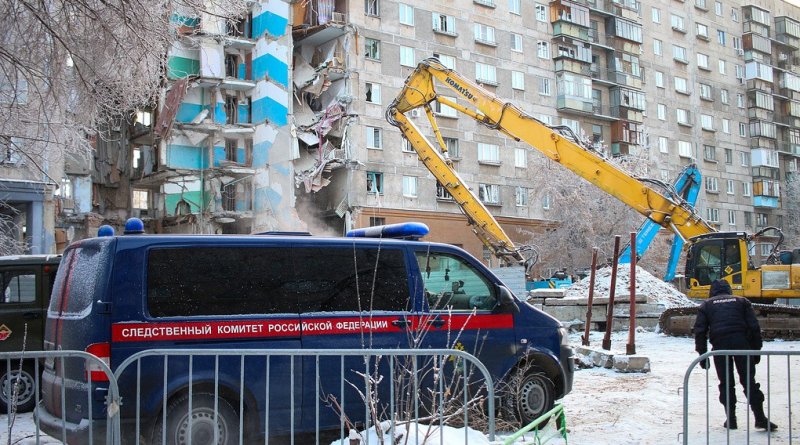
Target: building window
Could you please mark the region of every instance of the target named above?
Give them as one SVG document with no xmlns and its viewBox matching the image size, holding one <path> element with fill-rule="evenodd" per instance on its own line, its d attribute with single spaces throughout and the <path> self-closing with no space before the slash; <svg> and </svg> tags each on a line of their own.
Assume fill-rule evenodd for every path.
<svg viewBox="0 0 800 445">
<path fill-rule="evenodd" d="M 731 10 L 731 20 L 738 23 L 739 21 L 739 17 L 738 10 L 736 7 L 732 7 Z"/>
<path fill-rule="evenodd" d="M 740 165 L 744 167 L 749 166 L 749 153 L 747 152 L 740 152 Z"/>
<path fill-rule="evenodd" d="M 726 180 L 726 193 L 732 196 L 735 192 L 735 181 L 731 179 L 727 179 L 729 180 Z"/>
<path fill-rule="evenodd" d="M 744 70 L 742 66 L 737 64 L 734 65 L 735 71 L 735 77 L 738 79 L 743 79 L 744 77 Z"/>
<path fill-rule="evenodd" d="M 460 158 L 460 152 L 459 148 L 458 139 L 454 138 L 446 137 L 442 137 L 449 157 L 452 158 Z"/>
<path fill-rule="evenodd" d="M 745 197 L 750 197 L 752 194 L 752 185 L 750 182 L 744 181 L 742 184 L 742 196 Z"/>
<path fill-rule="evenodd" d="M 774 246 L 770 243 L 759 243 L 760 249 L 760 254 L 764 257 L 768 257 L 772 252 Z M 759 227 L 763 227 L 767 226 L 767 215 L 759 213 L 757 216 L 757 224 Z M 764 220 L 763 224 L 759 224 L 759 215 L 764 215 Z"/>
<path fill-rule="evenodd" d="M 376 149 L 382 149 L 382 132 L 381 128 L 366 126 L 366 134 L 367 148 Z"/>
<path fill-rule="evenodd" d="M 519 71 L 511 71 L 512 88 L 514 89 L 521 90 L 525 90 L 524 73 Z"/>
<path fill-rule="evenodd" d="M 512 51 L 518 52 L 522 52 L 523 50 L 522 38 L 521 34 L 511 33 L 511 47 Z"/>
<path fill-rule="evenodd" d="M 486 83 L 490 84 L 495 85 L 497 84 L 496 73 L 496 67 L 492 65 L 476 62 L 476 80 L 481 83 Z"/>
<path fill-rule="evenodd" d="M 365 14 L 369 16 L 373 16 L 378 17 L 379 15 L 379 0 L 365 0 Z"/>
<path fill-rule="evenodd" d="M 547 22 L 547 12 L 548 8 L 547 6 L 542 4 L 536 3 L 535 8 L 535 12 L 536 20 L 540 22 Z"/>
<path fill-rule="evenodd" d="M 690 111 L 686 109 L 677 108 L 676 111 L 677 122 L 680 124 L 689 126 L 691 125 L 690 116 Z"/>
<path fill-rule="evenodd" d="M 678 148 L 679 156 L 682 157 L 689 158 L 693 158 L 692 150 L 692 146 L 690 142 L 684 141 L 678 141 Z"/>
<path fill-rule="evenodd" d="M 548 59 L 550 58 L 550 49 L 549 42 L 543 41 L 538 41 L 537 44 L 537 55 L 539 58 Z"/>
<path fill-rule="evenodd" d="M 752 212 L 746 211 L 744 213 L 744 225 L 747 227 L 751 227 L 753 226 L 752 222 L 753 218 L 752 216 Z"/>
<path fill-rule="evenodd" d="M 365 40 L 365 58 L 375 60 L 380 60 L 380 41 L 375 39 L 367 38 Z"/>
<path fill-rule="evenodd" d="M 480 162 L 498 164 L 500 163 L 499 150 L 499 146 L 495 144 L 478 143 L 478 161 Z"/>
<path fill-rule="evenodd" d="M 664 88 L 664 73 L 659 71 L 655 71 L 655 83 L 657 87 Z"/>
<path fill-rule="evenodd" d="M 726 35 L 725 31 L 721 30 L 717 30 L 718 38 L 718 43 L 723 46 L 727 45 L 726 44 Z"/>
<path fill-rule="evenodd" d="M 413 153 L 414 149 L 409 140 L 404 137 L 402 139 L 402 151 L 408 153 Z"/>
<path fill-rule="evenodd" d="M 445 104 L 443 104 L 435 100 L 432 105 L 432 111 L 437 115 L 445 117 L 449 117 L 456 118 L 458 117 L 457 112 L 455 109 Z M 447 98 L 452 100 L 452 98 Z"/>
<path fill-rule="evenodd" d="M 662 55 L 662 41 L 658 39 L 654 39 L 653 42 L 653 51 L 654 55 Z"/>
<path fill-rule="evenodd" d="M 688 63 L 686 48 L 677 45 L 673 45 L 672 47 L 673 51 L 673 59 L 682 63 Z"/>
<path fill-rule="evenodd" d="M 416 65 L 414 53 L 414 49 L 410 47 L 400 46 L 400 62 L 402 66 L 413 67 Z"/>
<path fill-rule="evenodd" d="M 713 99 L 713 93 L 712 88 L 709 84 L 700 83 L 700 97 L 705 100 L 712 101 Z"/>
<path fill-rule="evenodd" d="M 720 92 L 720 99 L 723 104 L 728 104 L 729 102 L 729 93 L 727 89 L 721 89 Z"/>
<path fill-rule="evenodd" d="M 366 185 L 367 193 L 374 194 L 383 194 L 383 174 L 379 172 L 371 172 L 367 171 L 366 174 L 367 176 L 366 181 L 367 181 Z"/>
<path fill-rule="evenodd" d="M 684 19 L 683 17 L 673 14 L 671 14 L 671 27 L 675 30 L 677 30 L 681 32 L 685 32 Z"/>
<path fill-rule="evenodd" d="M 381 104 L 381 85 L 376 83 L 366 82 L 365 86 L 366 94 L 365 100 L 369 103 L 377 104 Z"/>
<path fill-rule="evenodd" d="M 704 159 L 710 161 L 716 161 L 716 150 L 715 146 L 709 145 L 704 145 Z"/>
<path fill-rule="evenodd" d="M 453 16 L 449 16 L 442 14 L 433 12 L 432 16 L 433 20 L 433 30 L 436 32 L 453 35 L 456 35 L 455 23 L 455 19 Z"/>
<path fill-rule="evenodd" d="M 729 210 L 727 211 L 728 215 L 728 222 L 729 226 L 733 226 L 732 227 L 736 225 L 736 221 L 735 212 L 734 210 Z"/>
<path fill-rule="evenodd" d="M 713 116 L 705 114 L 701 114 L 700 119 L 701 127 L 703 130 L 714 131 L 714 123 Z"/>
<path fill-rule="evenodd" d="M 707 208 L 707 220 L 710 222 L 714 223 L 718 223 L 719 221 L 719 209 L 713 208 Z"/>
<path fill-rule="evenodd" d="M 489 204 L 500 204 L 500 193 L 499 186 L 495 184 L 485 184 L 481 183 L 479 186 L 479 199 L 483 202 Z"/>
<path fill-rule="evenodd" d="M 399 22 L 405 25 L 414 26 L 414 8 L 411 6 L 406 4 L 400 3 L 399 6 Z"/>
<path fill-rule="evenodd" d="M 674 86 L 676 91 L 682 93 L 687 94 L 689 93 L 688 88 L 688 82 L 686 78 L 675 76 L 674 79 Z"/>
<path fill-rule="evenodd" d="M 697 61 L 698 67 L 705 70 L 709 70 L 709 56 L 701 53 L 697 53 Z"/>
<path fill-rule="evenodd" d="M 737 93 L 737 106 L 740 108 L 745 108 L 745 104 L 744 95 L 740 93 Z"/>
<path fill-rule="evenodd" d="M 542 199 L 542 208 L 545 210 L 549 210 L 551 207 L 551 197 L 549 194 L 545 194 Z"/>
<path fill-rule="evenodd" d="M 653 23 L 660 23 L 661 14 L 660 13 L 660 9 L 653 7 L 651 10 L 651 19 Z"/>
<path fill-rule="evenodd" d="M 697 36 L 704 40 L 708 40 L 709 38 L 708 31 L 708 27 L 705 25 L 700 23 L 696 23 L 696 28 Z"/>
<path fill-rule="evenodd" d="M 439 54 L 435 53 L 434 52 L 433 57 L 438 59 L 446 68 L 455 70 L 455 57 L 447 55 Z"/>
<path fill-rule="evenodd" d="M 403 196 L 408 197 L 417 197 L 417 177 L 411 176 L 403 176 L 403 181 L 402 185 L 403 189 Z"/>
<path fill-rule="evenodd" d="M 665 137 L 659 136 L 658 138 L 658 142 L 659 150 L 661 153 L 668 153 L 668 139 Z"/>
<path fill-rule="evenodd" d="M 659 120 L 666 120 L 667 108 L 665 104 L 659 104 L 661 103 L 657 104 L 657 116 Z"/>
<path fill-rule="evenodd" d="M 767 214 L 763 213 L 756 213 L 756 225 L 760 227 L 767 226 L 768 224 L 768 218 Z M 762 249 L 762 255 L 768 255 L 771 250 L 771 248 L 767 249 L 766 248 L 766 253 L 767 254 L 763 253 L 764 249 Z M 763 244 L 762 247 L 764 246 Z"/>
<path fill-rule="evenodd" d="M 723 12 L 722 11 L 722 3 L 719 1 L 715 1 L 715 12 L 717 16 L 722 16 Z"/>
<path fill-rule="evenodd" d="M 739 136 L 742 137 L 746 137 L 747 135 L 747 125 L 744 123 L 740 122 L 739 125 Z"/>
<path fill-rule="evenodd" d="M 528 206 L 528 189 L 524 187 L 517 186 L 515 190 L 515 196 L 516 206 Z"/>
<path fill-rule="evenodd" d="M 372 227 L 377 226 L 381 226 L 386 224 L 386 219 L 383 217 L 369 217 L 369 226 Z"/>
<path fill-rule="evenodd" d="M 453 200 L 452 196 L 447 190 L 444 186 L 437 181 L 436 186 L 436 197 L 437 199 L 448 200 Z"/>
<path fill-rule="evenodd" d="M 523 148 L 515 148 L 515 167 L 522 168 L 527 168 L 527 150 Z"/>
<path fill-rule="evenodd" d="M 150 190 L 134 189 L 132 193 L 132 208 L 134 209 L 145 210 L 150 208 Z"/>
<path fill-rule="evenodd" d="M 509 12 L 513 14 L 520 15 L 521 15 L 521 0 L 509 0 Z"/>
<path fill-rule="evenodd" d="M 551 95 L 551 84 L 550 79 L 545 77 L 541 77 L 540 79 L 539 86 L 539 93 L 540 95 L 549 96 Z"/>
<path fill-rule="evenodd" d="M 740 37 L 737 37 L 733 36 L 732 39 L 732 44 L 733 48 L 737 50 L 741 50 L 742 48 L 742 41 Z"/>
<path fill-rule="evenodd" d="M 496 45 L 495 34 L 495 28 L 490 26 L 478 23 L 475 23 L 474 28 L 474 38 L 476 42 L 483 43 L 491 45 Z"/>
<path fill-rule="evenodd" d="M 722 121 L 722 129 L 723 133 L 728 134 L 730 134 L 730 120 L 725 118 L 723 118 Z"/>
</svg>

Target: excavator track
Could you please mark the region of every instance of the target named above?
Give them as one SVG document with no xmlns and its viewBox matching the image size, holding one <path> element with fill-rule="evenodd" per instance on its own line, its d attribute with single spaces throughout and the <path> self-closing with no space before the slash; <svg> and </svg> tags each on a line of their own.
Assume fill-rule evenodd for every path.
<svg viewBox="0 0 800 445">
<path fill-rule="evenodd" d="M 763 339 L 774 339 L 793 340 L 800 339 L 800 306 L 792 306 L 768 304 L 753 304 L 762 332 Z M 693 336 L 692 330 L 699 306 L 686 306 L 666 309 L 659 318 L 659 331 L 671 336 Z"/>
</svg>

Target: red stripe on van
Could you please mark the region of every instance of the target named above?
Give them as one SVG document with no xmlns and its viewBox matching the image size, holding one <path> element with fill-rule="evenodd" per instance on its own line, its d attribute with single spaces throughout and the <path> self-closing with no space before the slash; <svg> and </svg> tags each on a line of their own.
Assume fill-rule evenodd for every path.
<svg viewBox="0 0 800 445">
<path fill-rule="evenodd" d="M 355 334 L 363 332 L 380 333 L 398 333 L 406 331 L 403 326 L 392 324 L 401 318 L 397 316 L 336 317 L 312 318 L 302 321 L 294 319 L 249 320 L 192 322 L 124 323 L 112 324 L 112 342 L 172 341 L 181 340 L 230 339 L 283 337 L 296 337 L 301 335 L 336 335 Z M 439 315 L 446 322 L 439 326 L 431 325 L 427 329 L 445 330 L 506 329 L 513 328 L 513 316 L 509 314 L 491 315 L 476 315 Z M 413 330 L 437 317 L 427 315 L 410 317 Z"/>
</svg>

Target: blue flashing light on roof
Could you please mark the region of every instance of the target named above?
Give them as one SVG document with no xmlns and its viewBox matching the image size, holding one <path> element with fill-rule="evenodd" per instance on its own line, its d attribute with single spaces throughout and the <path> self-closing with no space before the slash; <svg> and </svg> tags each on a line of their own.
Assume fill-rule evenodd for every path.
<svg viewBox="0 0 800 445">
<path fill-rule="evenodd" d="M 140 234 L 144 233 L 144 226 L 142 221 L 138 218 L 129 218 L 126 222 L 124 229 L 124 234 Z"/>
<path fill-rule="evenodd" d="M 114 236 L 115 232 L 113 228 L 109 225 L 102 225 L 98 230 L 97 236 L 99 237 L 103 237 Z"/>
<path fill-rule="evenodd" d="M 382 238 L 414 239 L 415 240 L 421 238 L 429 233 L 429 229 L 427 225 L 417 222 L 410 222 L 406 223 L 402 223 L 370 227 L 352 230 L 347 232 L 346 237 Z"/>
</svg>

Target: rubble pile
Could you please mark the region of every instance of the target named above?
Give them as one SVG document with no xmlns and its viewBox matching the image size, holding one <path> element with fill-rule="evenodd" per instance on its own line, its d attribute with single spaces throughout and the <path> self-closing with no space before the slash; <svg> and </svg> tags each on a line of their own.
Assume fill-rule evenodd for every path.
<svg viewBox="0 0 800 445">
<path fill-rule="evenodd" d="M 636 296 L 646 296 L 648 303 L 652 303 L 662 305 L 667 308 L 696 305 L 692 301 L 670 284 L 651 274 L 637 265 L 636 270 Z M 596 271 L 594 297 L 608 297 L 611 283 L 611 267 L 604 267 Z M 627 297 L 630 292 L 630 267 L 618 267 L 616 280 L 615 293 L 616 297 Z M 565 299 L 583 299 L 588 298 L 590 277 L 587 277 L 574 284 L 566 290 Z"/>
</svg>

